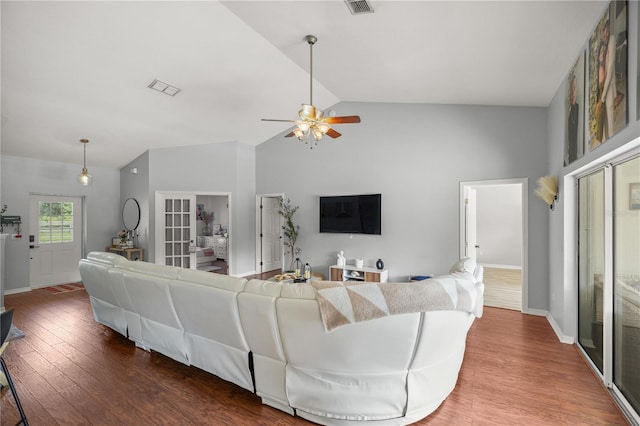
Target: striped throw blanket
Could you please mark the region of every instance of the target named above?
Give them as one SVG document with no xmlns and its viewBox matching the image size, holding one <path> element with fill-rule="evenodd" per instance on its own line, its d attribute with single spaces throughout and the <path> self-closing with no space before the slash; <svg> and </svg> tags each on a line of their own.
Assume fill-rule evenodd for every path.
<svg viewBox="0 0 640 426">
<path fill-rule="evenodd" d="M 316 292 L 324 328 L 328 332 L 340 326 L 397 314 L 444 310 L 457 310 L 471 313 L 480 318 L 482 314 L 484 284 L 475 282 L 472 275 L 464 273 L 439 276 L 425 281 L 406 283 L 378 283 L 349 281 L 345 282 L 323 281 L 310 281 Z"/>
</svg>

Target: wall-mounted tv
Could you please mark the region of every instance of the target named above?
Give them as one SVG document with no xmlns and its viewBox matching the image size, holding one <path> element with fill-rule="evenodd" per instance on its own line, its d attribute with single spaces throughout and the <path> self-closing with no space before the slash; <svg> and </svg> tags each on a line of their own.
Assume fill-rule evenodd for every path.
<svg viewBox="0 0 640 426">
<path fill-rule="evenodd" d="M 381 235 L 381 194 L 368 194 L 364 195 L 336 196 L 323 196 L 319 197 L 320 213 L 319 225 L 321 233 L 341 233 Z"/>
</svg>

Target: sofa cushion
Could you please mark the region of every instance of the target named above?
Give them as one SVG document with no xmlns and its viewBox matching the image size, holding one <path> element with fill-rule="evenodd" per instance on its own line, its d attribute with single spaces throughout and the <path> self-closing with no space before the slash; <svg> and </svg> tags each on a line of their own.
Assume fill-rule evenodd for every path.
<svg viewBox="0 0 640 426">
<path fill-rule="evenodd" d="M 185 269 L 179 269 L 177 273 L 177 280 L 214 287 L 235 292 L 242 292 L 247 282 L 246 278 L 243 278 L 197 270 Z"/>
<path fill-rule="evenodd" d="M 117 264 L 116 267 L 141 274 L 167 279 L 169 280 L 177 278 L 178 272 L 182 269 L 177 267 L 150 263 L 141 261 L 134 261 L 130 262 L 128 260 L 126 264 Z"/>
<path fill-rule="evenodd" d="M 129 261 L 124 257 L 118 254 L 113 253 L 101 252 L 94 251 L 87 254 L 87 259 L 93 261 L 107 264 L 113 266 L 118 265 L 122 266 L 128 264 Z"/>
<path fill-rule="evenodd" d="M 453 264 L 449 271 L 452 274 L 457 272 L 468 273 L 473 275 L 476 269 L 476 262 L 471 258 L 467 257 L 459 260 Z"/>
</svg>

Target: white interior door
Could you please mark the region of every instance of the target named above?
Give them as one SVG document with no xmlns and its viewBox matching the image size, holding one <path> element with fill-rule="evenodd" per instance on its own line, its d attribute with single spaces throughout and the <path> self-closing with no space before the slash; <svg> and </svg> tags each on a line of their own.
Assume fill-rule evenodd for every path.
<svg viewBox="0 0 640 426">
<path fill-rule="evenodd" d="M 280 197 L 260 197 L 260 242 L 261 258 L 259 272 L 266 272 L 282 268 L 283 248 L 281 234 L 282 234 L 281 221 L 281 217 L 279 213 L 279 205 Z"/>
<path fill-rule="evenodd" d="M 195 255 L 191 248 L 195 248 L 196 196 L 192 194 L 170 193 L 156 192 L 156 263 L 175 266 L 190 269 L 196 269 Z"/>
<path fill-rule="evenodd" d="M 476 258 L 476 251 L 479 247 L 477 240 L 477 222 L 476 207 L 477 193 L 475 189 L 470 187 L 465 187 L 465 213 L 464 218 L 465 222 L 464 227 L 464 256 L 472 258 L 475 262 Z"/>
<path fill-rule="evenodd" d="M 77 197 L 30 195 L 29 223 L 30 243 L 30 287 L 37 288 L 53 285 L 80 281 L 80 277 L 78 265 L 82 254 L 82 197 Z"/>
</svg>

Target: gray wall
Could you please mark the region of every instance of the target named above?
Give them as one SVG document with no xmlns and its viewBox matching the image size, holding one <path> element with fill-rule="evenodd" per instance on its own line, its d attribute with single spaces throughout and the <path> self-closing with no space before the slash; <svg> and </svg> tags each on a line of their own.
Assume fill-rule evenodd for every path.
<svg viewBox="0 0 640 426">
<path fill-rule="evenodd" d="M 119 207 L 121 211 L 125 201 L 129 198 L 133 198 L 137 200 L 140 206 L 141 213 L 139 226 L 136 230 L 135 245 L 143 249 L 143 259 L 149 261 L 149 252 L 148 252 L 150 233 L 149 223 L 150 203 L 151 197 L 149 191 L 149 155 L 148 151 L 138 157 L 120 170 L 120 196 Z M 136 174 L 130 173 L 133 168 L 138 169 Z M 120 227 L 123 228 L 122 220 L 120 214 Z"/>
<path fill-rule="evenodd" d="M 1 203 L 8 205 L 7 215 L 20 215 L 23 221 L 22 232 L 24 238 L 15 240 L 7 239 L 5 250 L 5 290 L 29 288 L 29 248 L 28 235 L 33 233 L 29 228 L 29 197 L 30 193 L 81 197 L 86 196 L 87 220 L 87 241 L 86 252 L 97 250 L 103 251 L 111 242 L 111 237 L 122 227 L 119 218 L 120 207 L 118 202 L 120 193 L 120 178 L 118 169 L 95 167 L 88 164 L 89 173 L 93 176 L 93 186 L 83 187 L 75 180 L 82 170 L 82 165 L 55 162 L 3 155 L 2 160 Z"/>
<path fill-rule="evenodd" d="M 155 262 L 155 239 L 153 234 L 155 227 L 155 191 L 186 191 L 195 193 L 220 192 L 231 192 L 231 213 L 232 229 L 229 236 L 232 261 L 230 274 L 241 274 L 252 273 L 255 268 L 255 170 L 254 147 L 234 142 L 221 143 L 149 150 L 147 164 L 147 172 L 143 172 L 138 165 L 138 173 L 148 173 L 147 199 L 148 213 L 146 226 L 148 230 L 143 241 L 142 234 L 139 242 L 145 250 L 145 259 L 150 262 Z M 133 162 L 124 167 L 123 174 L 127 174 L 129 169 L 141 162 Z M 119 203 L 122 204 L 127 197 L 123 194 Z M 143 161 L 140 157 L 136 161 Z"/>
<path fill-rule="evenodd" d="M 560 86 L 547 110 L 548 122 L 548 173 L 559 177 L 559 200 L 554 211 L 549 211 L 549 227 L 548 231 L 549 243 L 548 253 L 549 261 L 549 311 L 554 321 L 566 336 L 577 336 L 577 257 L 575 243 L 577 239 L 576 229 L 577 211 L 574 207 L 576 194 L 574 188 L 576 174 L 602 163 L 610 156 L 638 145 L 638 141 L 633 141 L 640 136 L 640 122 L 636 121 L 638 101 L 637 97 L 638 53 L 638 2 L 628 2 L 629 30 L 628 111 L 629 125 L 593 151 L 587 149 L 584 156 L 564 168 L 562 157 L 564 143 L 565 113 L 564 101 L 567 88 L 566 81 Z M 588 36 L 583 47 L 587 49 Z"/>
<path fill-rule="evenodd" d="M 370 266 L 381 257 L 389 270 L 390 280 L 406 280 L 410 274 L 443 273 L 457 260 L 459 251 L 459 182 L 526 177 L 533 183 L 547 171 L 546 110 L 542 108 L 405 104 L 379 104 L 342 102 L 333 107 L 339 115 L 360 114 L 363 123 L 335 126 L 344 136 L 335 140 L 327 138 L 312 149 L 292 138 L 275 137 L 256 148 L 256 187 L 258 193 L 285 193 L 299 209 L 295 221 L 302 227 L 299 242 L 304 262 L 309 262 L 320 272 L 327 274 L 329 266 L 335 263 L 337 251 L 344 250 L 348 259 L 363 257 Z M 382 236 L 325 234 L 318 233 L 318 196 L 382 192 L 383 212 Z M 547 206 L 534 201 L 533 188 L 529 188 L 529 307 L 548 309 Z"/>
<path fill-rule="evenodd" d="M 477 201 L 476 215 L 477 219 L 477 241 L 480 246 L 476 259 L 478 263 L 494 265 L 521 267 L 522 243 L 522 213 L 520 185 L 492 185 L 490 186 L 480 186 L 476 187 Z"/>
</svg>

